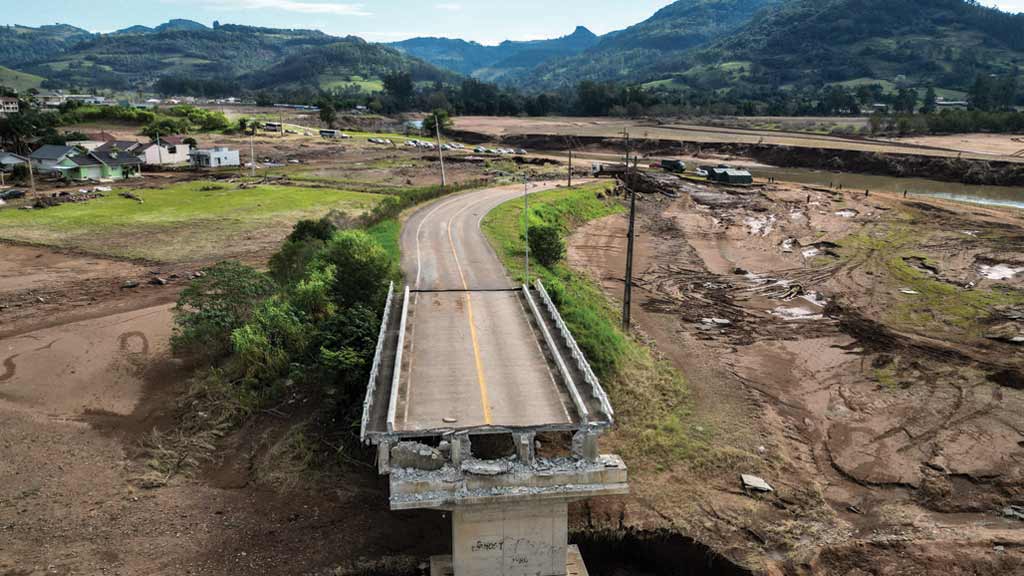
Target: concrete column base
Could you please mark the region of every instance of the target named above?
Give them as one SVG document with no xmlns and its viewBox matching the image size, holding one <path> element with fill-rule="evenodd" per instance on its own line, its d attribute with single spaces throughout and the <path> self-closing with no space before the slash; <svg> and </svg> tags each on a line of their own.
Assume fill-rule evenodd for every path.
<svg viewBox="0 0 1024 576">
<path fill-rule="evenodd" d="M 452 512 L 453 542 L 453 563 L 456 576 L 565 576 L 565 560 L 567 556 L 568 516 L 568 501 L 554 501 L 517 502 L 504 505 L 476 505 L 455 507 Z"/>
<path fill-rule="evenodd" d="M 566 551 L 566 568 L 564 573 L 568 576 L 588 576 L 588 572 L 577 545 L 568 545 Z M 449 554 L 444 556 L 435 556 L 430 558 L 430 576 L 455 576 L 452 557 Z"/>
</svg>

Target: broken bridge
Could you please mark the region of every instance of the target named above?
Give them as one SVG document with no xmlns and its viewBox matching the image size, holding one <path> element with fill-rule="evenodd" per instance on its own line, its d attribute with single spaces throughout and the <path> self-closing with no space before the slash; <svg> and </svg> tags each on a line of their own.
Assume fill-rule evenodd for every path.
<svg viewBox="0 0 1024 576">
<path fill-rule="evenodd" d="M 391 510 L 430 509 L 451 511 L 453 523 L 452 556 L 432 558 L 432 573 L 460 576 L 556 576 L 587 573 L 576 550 L 568 545 L 568 503 L 578 499 L 627 493 L 627 470 L 619 456 L 599 454 L 597 438 L 614 423 L 614 412 L 607 396 L 543 284 L 513 286 L 480 231 L 479 221 L 493 208 L 522 192 L 509 186 L 450 197 L 419 211 L 406 223 L 403 235 L 403 267 L 414 286 L 390 290 L 366 397 L 361 428 L 362 441 L 376 446 L 379 473 L 389 475 Z"/>
</svg>

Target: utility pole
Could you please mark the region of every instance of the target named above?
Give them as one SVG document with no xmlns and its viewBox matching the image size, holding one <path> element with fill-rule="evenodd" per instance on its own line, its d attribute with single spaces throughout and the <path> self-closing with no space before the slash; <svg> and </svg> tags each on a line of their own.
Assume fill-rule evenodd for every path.
<svg viewBox="0 0 1024 576">
<path fill-rule="evenodd" d="M 441 147 L 440 126 L 437 114 L 434 114 L 435 124 L 435 132 L 441 168 L 441 183 L 442 187 L 447 187 L 444 163 L 443 151 Z"/>
<path fill-rule="evenodd" d="M 622 133 L 624 137 L 625 141 L 625 164 L 628 170 L 629 163 L 630 151 L 630 140 L 628 131 L 624 129 Z"/>
<path fill-rule="evenodd" d="M 157 129 L 156 134 L 156 144 L 158 151 L 158 163 L 162 168 L 162 152 L 159 132 Z"/>
<path fill-rule="evenodd" d="M 569 158 L 568 181 L 568 187 L 572 187 L 573 163 L 573 151 L 571 147 L 569 149 Z"/>
<path fill-rule="evenodd" d="M 628 239 L 624 294 L 623 303 L 623 322 L 622 327 L 625 332 L 630 332 L 631 318 L 632 283 L 633 267 L 633 261 L 635 230 L 636 198 L 636 192 L 627 184 L 627 192 L 631 196 L 628 232 Z"/>
<path fill-rule="evenodd" d="M 255 179 L 255 167 L 254 138 L 256 128 L 254 120 L 251 127 L 250 137 L 251 167 L 251 177 Z"/>
<path fill-rule="evenodd" d="M 34 199 L 38 199 L 38 196 L 34 180 L 34 170 L 33 170 L 31 158 L 30 157 L 27 163 L 29 172 L 30 181 L 30 185 L 32 193 Z"/>
<path fill-rule="evenodd" d="M 529 212 L 528 193 L 528 181 L 526 176 L 524 174 L 524 226 L 525 230 L 524 234 L 525 240 L 525 282 L 528 287 L 529 285 L 530 275 L 529 271 L 530 257 L 529 232 L 530 216 Z"/>
</svg>

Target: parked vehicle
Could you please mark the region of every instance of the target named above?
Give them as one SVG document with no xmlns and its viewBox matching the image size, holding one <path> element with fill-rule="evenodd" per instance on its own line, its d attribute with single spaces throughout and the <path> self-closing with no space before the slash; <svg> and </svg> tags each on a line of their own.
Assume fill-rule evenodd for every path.
<svg viewBox="0 0 1024 576">
<path fill-rule="evenodd" d="M 660 160 L 660 166 L 663 170 L 674 173 L 683 173 L 686 171 L 686 167 L 685 163 L 679 160 Z"/>
<path fill-rule="evenodd" d="M 26 195 L 25 191 L 16 189 L 11 189 L 0 193 L 0 199 L 5 200 L 5 201 L 10 200 L 22 198 Z"/>
</svg>

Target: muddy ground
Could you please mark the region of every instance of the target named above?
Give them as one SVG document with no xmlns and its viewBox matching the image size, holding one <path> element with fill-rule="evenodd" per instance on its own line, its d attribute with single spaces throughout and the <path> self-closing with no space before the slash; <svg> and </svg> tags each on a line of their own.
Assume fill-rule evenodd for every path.
<svg viewBox="0 0 1024 576">
<path fill-rule="evenodd" d="M 692 389 L 695 419 L 713 431 L 723 462 L 741 461 L 742 470 L 730 464 L 696 471 L 683 466 L 657 471 L 631 471 L 632 500 L 624 504 L 626 523 L 641 528 L 666 527 L 703 542 L 746 565 L 781 573 L 870 574 L 1007 574 L 1024 572 L 1024 522 L 1003 516 L 1003 507 L 1024 502 L 1024 348 L 1007 340 L 1022 333 L 1024 305 L 1024 219 L 1018 214 L 960 205 L 781 184 L 745 189 L 713 188 L 694 183 L 680 200 L 645 195 L 639 209 L 634 317 L 638 330 L 684 373 Z M 590 223 L 571 237 L 569 261 L 598 279 L 610 297 L 622 298 L 626 217 L 614 216 Z M 777 490 L 772 496 L 752 498 L 741 492 L 738 473 L 760 474 Z"/>
</svg>

